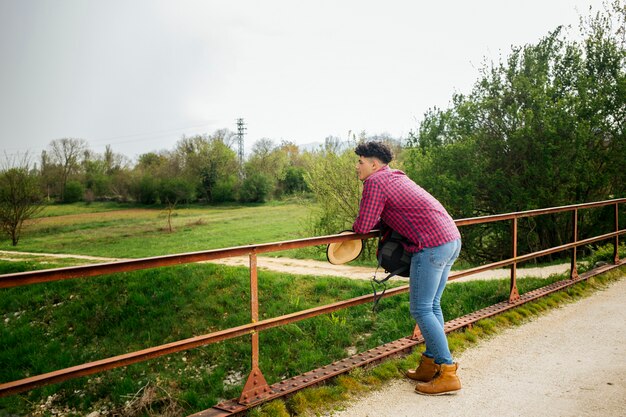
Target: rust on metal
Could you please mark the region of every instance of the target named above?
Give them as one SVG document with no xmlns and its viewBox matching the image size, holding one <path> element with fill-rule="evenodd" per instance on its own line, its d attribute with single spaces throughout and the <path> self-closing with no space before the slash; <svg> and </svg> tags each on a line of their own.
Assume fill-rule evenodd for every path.
<svg viewBox="0 0 626 417">
<path fill-rule="evenodd" d="M 332 235 L 278 242 L 185 253 L 103 263 L 97 264 L 67 267 L 0 275 L 0 288 L 6 288 L 68 279 L 92 277 L 102 275 L 121 272 L 128 272 L 138 270 L 214 260 L 238 256 L 247 256 L 251 253 L 267 253 L 344 241 L 377 237 L 378 231 L 374 231 L 364 234 L 349 233 L 338 235 Z"/>
<path fill-rule="evenodd" d="M 264 401 L 272 400 L 292 393 L 304 388 L 318 384 L 323 381 L 348 372 L 356 368 L 379 362 L 384 359 L 394 355 L 405 354 L 409 353 L 420 341 L 414 340 L 407 338 L 397 340 L 324 366 L 295 377 L 281 381 L 270 386 L 270 393 Z M 211 409 L 200 412 L 192 415 L 194 417 L 211 417 L 219 415 L 213 413 L 226 412 L 232 413 L 227 415 L 240 413 L 257 404 L 244 405 L 240 403 L 238 399 L 232 399 L 219 404 L 214 407 L 215 411 Z"/>
<path fill-rule="evenodd" d="M 270 386 L 269 386 L 258 365 L 252 367 L 252 369 L 240 396 L 237 401 L 241 404 L 247 406 L 251 406 L 265 401 L 269 399 L 273 392 Z"/>
<path fill-rule="evenodd" d="M 570 279 L 578 279 L 577 262 L 577 245 L 572 248 L 571 262 L 570 265 Z M 573 236 L 573 241 L 575 244 L 578 240 L 578 209 L 574 209 L 572 212 Z"/>
<path fill-rule="evenodd" d="M 259 366 L 259 335 L 256 331 L 251 334 L 251 357 L 252 369 L 248 377 L 238 401 L 240 404 L 249 405 L 255 404 L 266 400 L 270 394 L 271 390 Z M 255 253 L 249 254 L 250 284 L 251 323 L 258 323 L 259 315 L 258 284 L 257 261 L 257 257 Z"/>
<path fill-rule="evenodd" d="M 374 298 L 373 294 L 362 296 L 281 316 L 239 326 L 158 346 L 76 366 L 55 371 L 11 382 L 0 384 L 0 397 L 17 393 L 53 383 L 67 380 L 72 378 L 94 374 L 102 371 L 116 368 L 174 353 L 226 340 L 314 317 L 319 315 L 333 312 L 345 308 L 372 302 Z M 408 292 L 408 285 L 389 289 L 382 297 L 385 298 Z"/>
<path fill-rule="evenodd" d="M 516 263 L 517 255 L 518 226 L 518 219 L 514 218 L 512 222 L 512 259 L 515 261 L 511 264 L 510 279 L 510 285 L 509 302 L 511 303 L 516 301 L 520 298 L 517 286 L 517 261 Z"/>
<path fill-rule="evenodd" d="M 617 264 L 619 261 L 619 250 L 618 252 L 619 244 L 619 235 L 615 235 L 614 246 L 614 252 L 613 256 L 614 260 L 614 264 Z M 614 208 L 615 230 L 616 232 L 619 231 L 619 210 L 618 203 L 615 203 Z"/>
</svg>

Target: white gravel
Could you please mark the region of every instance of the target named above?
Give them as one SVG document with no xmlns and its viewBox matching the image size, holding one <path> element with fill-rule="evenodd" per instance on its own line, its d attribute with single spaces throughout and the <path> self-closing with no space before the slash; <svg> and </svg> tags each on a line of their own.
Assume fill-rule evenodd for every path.
<svg viewBox="0 0 626 417">
<path fill-rule="evenodd" d="M 473 416 L 514 416 L 587 417 L 626 416 L 626 279 L 622 279 L 604 290 L 576 302 L 554 310 L 521 326 L 512 328 L 467 350 L 456 358 L 460 365 L 459 374 L 463 387 L 459 394 L 435 397 L 422 396 L 414 393 L 414 384 L 407 380 L 395 380 L 379 391 L 370 393 L 355 401 L 342 411 L 329 414 L 335 417 L 394 417 L 427 415 L 444 417 Z"/>
</svg>

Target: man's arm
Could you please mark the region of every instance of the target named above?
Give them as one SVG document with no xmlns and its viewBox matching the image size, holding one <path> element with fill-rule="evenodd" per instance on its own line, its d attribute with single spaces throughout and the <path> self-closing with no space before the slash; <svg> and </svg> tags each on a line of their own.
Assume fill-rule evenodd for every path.
<svg viewBox="0 0 626 417">
<path fill-rule="evenodd" d="M 381 225 L 381 221 L 380 216 L 384 208 L 385 200 L 384 194 L 377 185 L 365 183 L 359 209 L 359 213 L 353 225 L 353 231 L 357 233 L 366 233 Z"/>
</svg>

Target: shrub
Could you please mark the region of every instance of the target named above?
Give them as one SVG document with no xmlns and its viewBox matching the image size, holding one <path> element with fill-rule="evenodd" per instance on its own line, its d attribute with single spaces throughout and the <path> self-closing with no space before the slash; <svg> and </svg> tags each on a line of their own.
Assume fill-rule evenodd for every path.
<svg viewBox="0 0 626 417">
<path fill-rule="evenodd" d="M 63 202 L 68 203 L 72 203 L 77 202 L 83 200 L 85 191 L 84 186 L 78 181 L 68 181 L 65 188 L 64 197 Z"/>
<path fill-rule="evenodd" d="M 267 197 L 269 194 L 271 186 L 271 181 L 265 174 L 256 173 L 246 178 L 243 183 L 240 192 L 240 200 L 243 202 L 265 202 Z"/>
</svg>

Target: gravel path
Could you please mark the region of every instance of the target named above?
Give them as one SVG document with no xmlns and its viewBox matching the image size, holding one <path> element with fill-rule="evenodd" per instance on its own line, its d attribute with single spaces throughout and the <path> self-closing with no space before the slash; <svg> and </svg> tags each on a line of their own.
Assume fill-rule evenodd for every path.
<svg viewBox="0 0 626 417">
<path fill-rule="evenodd" d="M 336 276 L 354 279 L 361 279 L 370 280 L 377 269 L 368 267 L 360 267 L 345 265 L 334 265 L 327 262 L 301 259 L 258 257 L 257 262 L 258 268 L 287 273 L 322 276 Z M 569 271 L 570 263 L 543 267 L 517 268 L 517 278 L 530 276 L 542 278 L 546 278 L 553 274 L 558 274 Z M 510 268 L 494 270 L 486 271 L 458 279 L 450 282 L 460 282 L 472 280 L 510 278 Z M 233 266 L 249 266 L 248 257 L 234 257 L 213 261 L 216 263 Z M 390 280 L 401 280 L 409 282 L 407 278 L 395 276 Z M 380 278 L 387 275 L 380 269 L 376 275 Z"/>
<path fill-rule="evenodd" d="M 333 276 L 367 280 L 371 279 L 375 272 L 375 268 L 344 265 L 334 265 L 327 262 L 313 260 L 258 256 L 257 261 L 257 268 L 293 274 L 323 276 Z M 124 260 L 120 258 L 111 258 L 83 255 L 38 253 L 0 250 L 0 259 L 16 261 L 23 260 L 18 258 L 10 258 L 10 256 L 36 256 L 56 258 L 91 260 L 102 262 L 111 262 Z M 529 276 L 545 278 L 553 274 L 559 274 L 569 270 L 570 263 L 543 267 L 517 268 L 517 278 Z M 472 280 L 510 278 L 510 269 L 505 268 L 487 271 L 458 279 L 450 282 L 460 282 Z M 213 263 L 232 266 L 249 266 L 249 258 L 245 256 L 240 256 L 211 261 Z M 390 280 L 400 280 L 408 282 L 407 278 L 395 276 Z M 380 278 L 385 276 L 385 271 L 379 270 L 376 275 Z"/>
<path fill-rule="evenodd" d="M 464 389 L 456 395 L 428 397 L 413 393 L 414 384 L 407 380 L 395 380 L 381 390 L 366 395 L 342 411 L 329 414 L 335 417 L 395 417 L 424 415 L 445 417 L 500 416 L 601 417 L 626 415 L 626 302 L 626 279 L 622 279 L 606 289 L 579 301 L 554 310 L 524 325 L 512 328 L 467 350 L 456 358 L 460 365 L 459 375 Z"/>
</svg>

